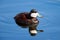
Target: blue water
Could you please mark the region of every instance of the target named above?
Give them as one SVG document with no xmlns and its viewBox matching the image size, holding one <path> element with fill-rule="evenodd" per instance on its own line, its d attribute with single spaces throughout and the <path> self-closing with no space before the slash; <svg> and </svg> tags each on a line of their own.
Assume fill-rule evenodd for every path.
<svg viewBox="0 0 60 40">
<path fill-rule="evenodd" d="M 60 40 L 60 0 L 0 0 L 0 40 Z M 20 12 L 24 12 L 27 11 L 25 12 L 29 11 L 28 12 L 33 8 L 37 9 L 40 14 L 44 16 L 44 18 L 38 18 L 38 19 L 40 22 L 37 28 L 38 29 L 42 29 L 45 31 L 41 33 L 39 33 L 35 36 L 32 37 L 32 35 L 31 37 L 28 31 L 28 28 L 24 29 L 18 26 L 15 22 L 13 18 L 14 16 Z"/>
</svg>

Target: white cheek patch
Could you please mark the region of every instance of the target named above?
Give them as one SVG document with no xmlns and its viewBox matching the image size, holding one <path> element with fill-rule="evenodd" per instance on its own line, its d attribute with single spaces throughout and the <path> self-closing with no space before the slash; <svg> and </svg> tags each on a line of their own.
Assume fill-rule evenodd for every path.
<svg viewBox="0 0 60 40">
<path fill-rule="evenodd" d="M 31 30 L 30 33 L 37 34 L 37 31 L 35 30 Z"/>
<path fill-rule="evenodd" d="M 37 17 L 38 15 L 38 13 L 31 13 L 31 17 Z"/>
</svg>

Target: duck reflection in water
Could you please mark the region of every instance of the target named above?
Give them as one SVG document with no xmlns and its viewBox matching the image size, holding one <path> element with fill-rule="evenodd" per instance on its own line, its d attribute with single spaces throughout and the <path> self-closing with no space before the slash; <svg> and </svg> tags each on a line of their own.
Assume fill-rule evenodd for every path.
<svg viewBox="0 0 60 40">
<path fill-rule="evenodd" d="M 37 9 L 33 9 L 29 12 L 24 12 L 17 14 L 14 18 L 15 21 L 17 25 L 18 25 L 23 28 L 29 28 L 29 32 L 31 36 L 34 36 L 39 32 L 37 31 L 42 32 L 44 31 L 42 30 L 37 30 L 37 26 L 39 23 L 38 18 L 37 20 L 37 16 L 41 18 L 43 17 L 43 16 L 39 14 L 36 10 Z"/>
</svg>

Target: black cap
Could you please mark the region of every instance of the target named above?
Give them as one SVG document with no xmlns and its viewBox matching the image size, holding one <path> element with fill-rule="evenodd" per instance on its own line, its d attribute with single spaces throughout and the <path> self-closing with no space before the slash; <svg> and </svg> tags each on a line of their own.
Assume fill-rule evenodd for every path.
<svg viewBox="0 0 60 40">
<path fill-rule="evenodd" d="M 29 12 L 33 13 L 37 13 L 37 10 L 35 9 L 33 9 Z"/>
</svg>

